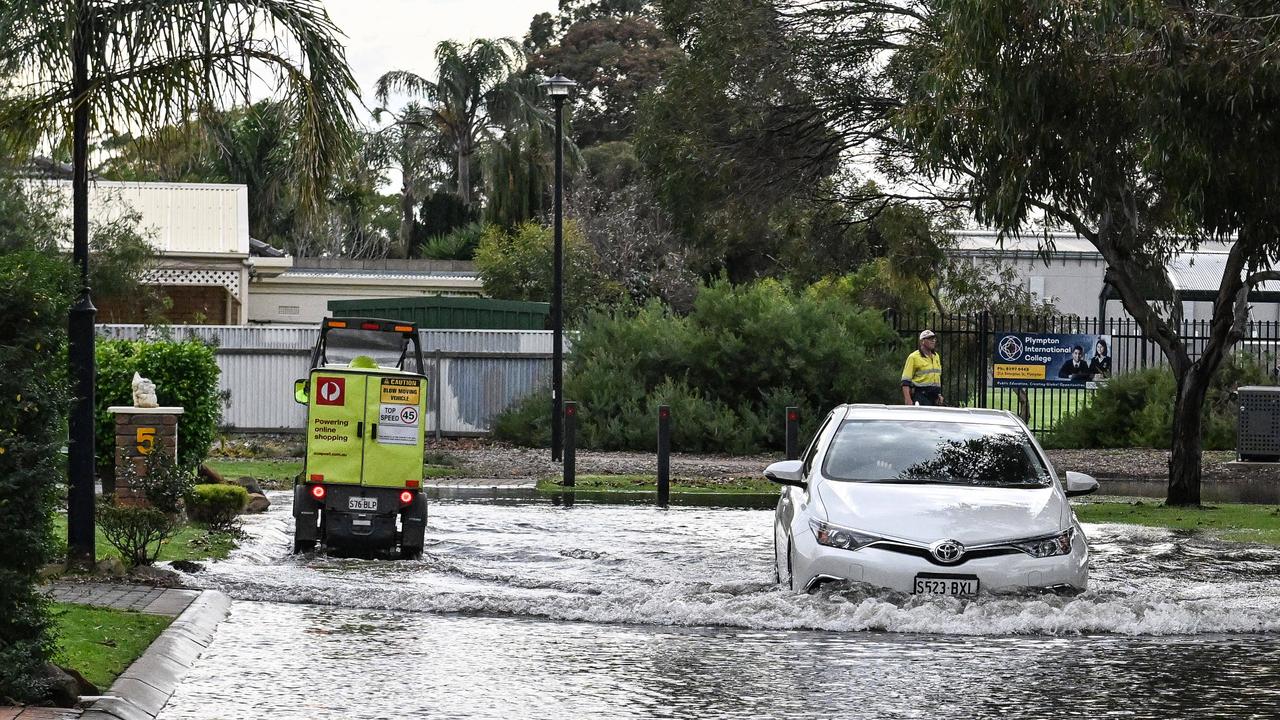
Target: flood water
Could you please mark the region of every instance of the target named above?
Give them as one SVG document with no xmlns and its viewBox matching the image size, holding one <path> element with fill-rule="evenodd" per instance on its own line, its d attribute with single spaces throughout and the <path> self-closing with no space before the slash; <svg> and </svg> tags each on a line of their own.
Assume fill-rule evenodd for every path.
<svg viewBox="0 0 1280 720">
<path fill-rule="evenodd" d="M 1275 717 L 1280 706 L 1280 551 L 1269 547 L 1221 544 L 1202 537 L 1119 525 L 1086 525 L 1093 555 L 1090 590 L 1077 597 L 925 599 L 829 585 L 816 595 L 796 594 L 773 585 L 770 511 L 683 506 L 661 511 L 650 507 L 448 498 L 432 503 L 426 553 L 421 561 L 396 562 L 287 555 L 292 524 L 287 494 L 278 494 L 270 511 L 247 522 L 249 537 L 231 559 L 190 578 L 191 582 L 221 589 L 235 599 L 230 616 L 160 718 L 555 718 L 591 715 L 604 718 L 905 717 Z"/>
</svg>

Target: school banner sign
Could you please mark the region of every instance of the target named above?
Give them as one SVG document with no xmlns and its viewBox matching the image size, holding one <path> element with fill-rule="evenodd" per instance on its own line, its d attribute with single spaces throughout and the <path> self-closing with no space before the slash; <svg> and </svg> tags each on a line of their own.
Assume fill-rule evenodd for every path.
<svg viewBox="0 0 1280 720">
<path fill-rule="evenodd" d="M 1111 339 L 1108 335 L 1011 333 L 997 334 L 992 367 L 993 387 L 1092 387 L 1094 382 L 1110 376 L 1112 366 Z"/>
</svg>

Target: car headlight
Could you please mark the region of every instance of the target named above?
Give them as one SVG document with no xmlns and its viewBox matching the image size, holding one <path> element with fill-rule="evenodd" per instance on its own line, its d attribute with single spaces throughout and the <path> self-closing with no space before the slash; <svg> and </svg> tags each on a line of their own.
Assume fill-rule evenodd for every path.
<svg viewBox="0 0 1280 720">
<path fill-rule="evenodd" d="M 1070 554 L 1072 547 L 1072 541 L 1075 531 L 1073 526 L 1055 535 L 1037 538 L 1011 543 L 1012 546 L 1035 558 L 1042 558 Z"/>
<path fill-rule="evenodd" d="M 882 539 L 878 537 L 815 519 L 810 519 L 810 525 L 819 544 L 826 546 L 850 550 L 857 550 Z"/>
</svg>

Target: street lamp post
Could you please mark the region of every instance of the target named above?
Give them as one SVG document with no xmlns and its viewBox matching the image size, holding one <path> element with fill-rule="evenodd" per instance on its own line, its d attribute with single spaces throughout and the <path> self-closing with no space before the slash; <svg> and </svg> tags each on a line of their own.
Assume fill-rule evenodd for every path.
<svg viewBox="0 0 1280 720">
<path fill-rule="evenodd" d="M 551 445 L 552 459 L 559 462 L 562 458 L 562 427 L 563 313 L 563 237 L 562 226 L 563 104 L 577 83 L 559 74 L 541 83 L 553 100 L 555 111 L 555 169 L 554 192 L 554 251 L 553 284 L 551 306 L 553 337 L 552 360 L 552 391 L 551 424 L 552 432 Z"/>
</svg>

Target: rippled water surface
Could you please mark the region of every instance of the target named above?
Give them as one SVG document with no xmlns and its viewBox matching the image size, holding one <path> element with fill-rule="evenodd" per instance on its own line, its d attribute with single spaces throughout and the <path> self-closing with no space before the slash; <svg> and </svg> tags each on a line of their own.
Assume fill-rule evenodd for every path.
<svg viewBox="0 0 1280 720">
<path fill-rule="evenodd" d="M 1111 713 L 1135 717 L 1274 717 L 1280 702 L 1280 553 L 1271 548 L 1221 544 L 1195 536 L 1117 525 L 1086 526 L 1093 550 L 1091 589 L 1078 597 L 922 599 L 841 586 L 810 596 L 784 591 L 773 584 L 770 511 L 541 504 L 446 500 L 432 504 L 426 555 L 413 563 L 289 555 L 288 496 L 278 496 L 270 513 L 250 520 L 249 538 L 231 560 L 213 564 L 191 581 L 224 590 L 236 600 L 230 617 L 161 717 L 192 718 L 599 717 L 1096 717 Z"/>
</svg>

